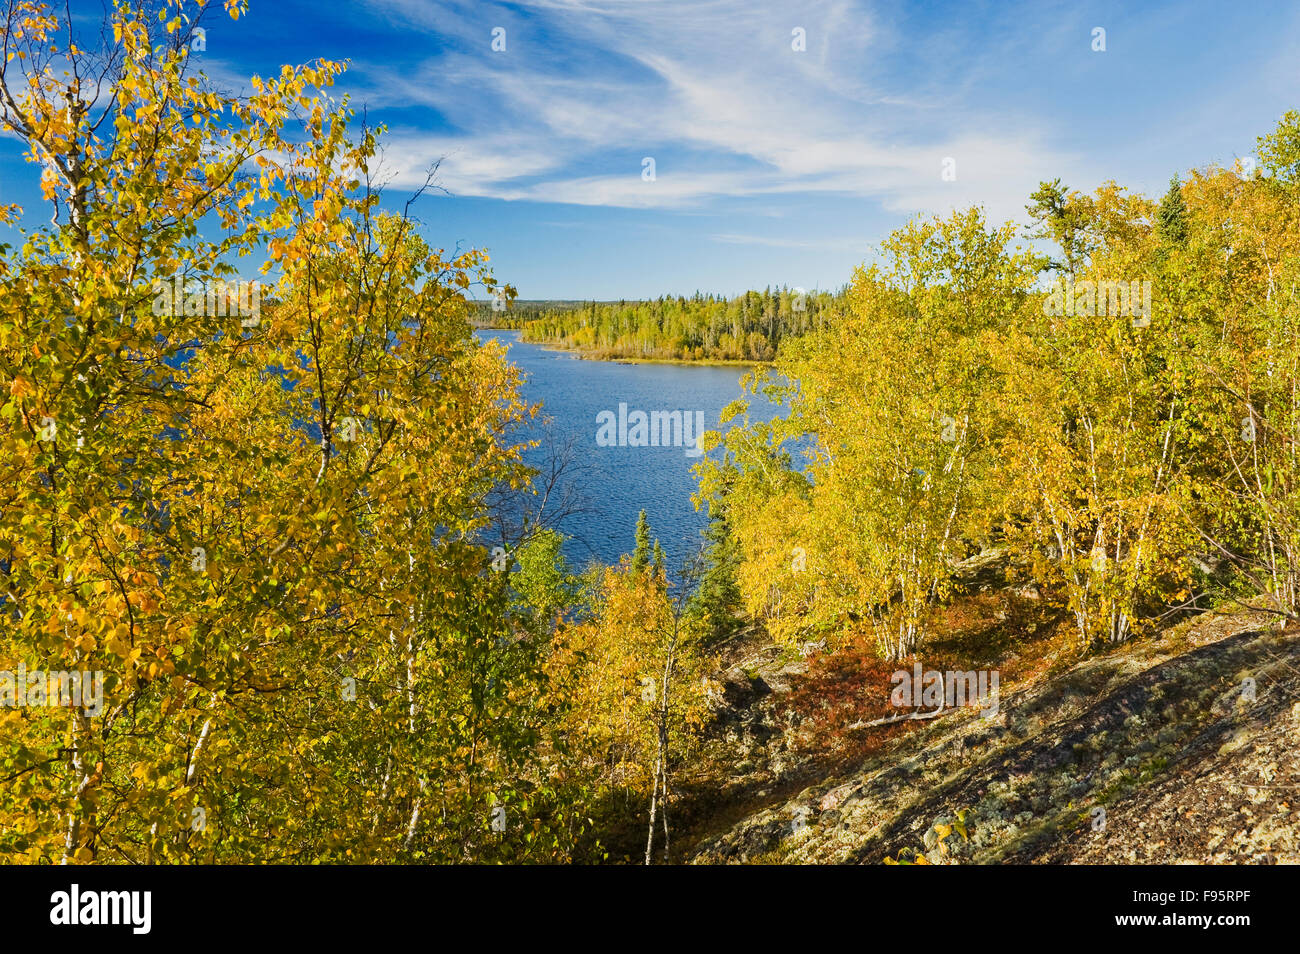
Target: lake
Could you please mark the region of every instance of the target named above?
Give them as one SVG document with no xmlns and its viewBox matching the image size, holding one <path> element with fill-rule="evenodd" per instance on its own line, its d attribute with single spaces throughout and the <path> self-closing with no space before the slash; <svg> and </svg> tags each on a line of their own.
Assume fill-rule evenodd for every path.
<svg viewBox="0 0 1300 954">
<path fill-rule="evenodd" d="M 698 484 L 692 468 L 703 458 L 689 455 L 685 440 L 694 437 L 694 422 L 702 417 L 705 430 L 718 430 L 720 411 L 730 402 L 744 396 L 738 382 L 749 367 L 628 363 L 582 360 L 575 353 L 552 350 L 520 340 L 520 331 L 481 329 L 475 332 L 481 340 L 496 340 L 508 349 L 508 359 L 523 372 L 522 395 L 530 403 L 541 402 L 544 422 L 525 429 L 522 436 L 544 442 L 525 458 L 533 467 L 542 467 L 556 446 L 572 446 L 573 466 L 569 480 L 584 509 L 560 526 L 571 538 L 565 554 L 576 569 L 594 560 L 611 564 L 633 549 L 637 514 L 645 509 L 653 535 L 660 540 L 674 572 L 688 552 L 699 549 L 707 513 L 696 511 L 690 499 Z M 778 409 L 759 398 L 751 412 L 752 419 L 771 419 Z M 648 420 L 638 428 L 638 410 L 648 418 L 656 411 L 652 436 Z M 638 446 L 661 436 L 673 446 Z M 682 427 L 663 412 L 681 411 Z"/>
</svg>

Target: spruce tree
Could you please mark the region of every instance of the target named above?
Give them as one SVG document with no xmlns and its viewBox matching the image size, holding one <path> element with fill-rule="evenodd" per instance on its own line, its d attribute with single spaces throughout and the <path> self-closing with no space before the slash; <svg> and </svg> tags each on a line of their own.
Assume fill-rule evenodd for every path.
<svg viewBox="0 0 1300 954">
<path fill-rule="evenodd" d="M 725 518 L 723 508 L 711 509 L 709 522 L 703 533 L 706 541 L 705 552 L 705 570 L 694 599 L 695 607 L 707 621 L 714 636 L 723 636 L 731 632 L 737 625 L 736 611 L 740 608 L 742 597 L 736 577 L 736 569 L 740 562 L 739 548 Z"/>
<path fill-rule="evenodd" d="M 650 528 L 645 510 L 641 510 L 638 519 L 635 534 L 636 544 L 631 563 L 632 571 L 639 573 L 645 570 L 649 563 L 651 552 Z"/>
<path fill-rule="evenodd" d="M 1189 212 L 1183 197 L 1180 178 L 1176 175 L 1171 179 L 1169 189 L 1162 200 L 1157 219 L 1157 231 L 1162 247 L 1185 247 L 1189 232 Z"/>
</svg>

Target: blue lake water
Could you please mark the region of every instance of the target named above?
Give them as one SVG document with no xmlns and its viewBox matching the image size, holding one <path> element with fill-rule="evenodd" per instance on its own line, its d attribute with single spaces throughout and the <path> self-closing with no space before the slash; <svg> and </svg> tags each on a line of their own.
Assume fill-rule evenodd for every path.
<svg viewBox="0 0 1300 954">
<path fill-rule="evenodd" d="M 620 404 L 626 404 L 629 417 L 633 411 L 681 411 L 692 418 L 703 411 L 705 430 L 718 430 L 721 409 L 743 395 L 738 381 L 748 368 L 657 364 L 630 364 L 579 359 L 576 355 L 520 341 L 518 331 L 479 330 L 480 340 L 496 340 L 508 349 L 508 359 L 524 373 L 523 396 L 529 403 L 542 403 L 541 422 L 530 426 L 520 437 L 539 439 L 544 443 L 526 458 L 533 467 L 542 467 L 556 446 L 571 445 L 573 461 L 569 480 L 584 510 L 565 521 L 560 528 L 572 538 L 565 555 L 579 568 L 594 560 L 612 564 L 633 549 L 637 515 L 644 508 L 654 536 L 660 540 L 673 569 L 703 542 L 700 533 L 707 523 L 707 513 L 696 511 L 690 499 L 698 484 L 693 468 L 701 459 L 680 446 L 598 446 L 598 417 L 604 410 L 618 416 Z M 779 410 L 758 397 L 751 409 L 751 419 L 770 419 Z"/>
</svg>

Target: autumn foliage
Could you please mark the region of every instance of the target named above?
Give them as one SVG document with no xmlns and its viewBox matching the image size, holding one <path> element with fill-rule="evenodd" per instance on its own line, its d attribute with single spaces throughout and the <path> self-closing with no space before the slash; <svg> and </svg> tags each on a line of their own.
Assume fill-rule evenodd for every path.
<svg viewBox="0 0 1300 954">
<path fill-rule="evenodd" d="M 883 242 L 881 261 L 857 271 L 845 296 L 813 295 L 810 311 L 793 291 L 543 314 L 530 329 L 544 339 L 636 356 L 774 360 L 745 381 L 789 413 L 760 423 L 737 401 L 699 469 L 699 502 L 714 516 L 703 574 L 669 573 L 643 534 L 631 559 L 575 578 L 563 563 L 561 536 L 528 520 L 498 553 L 489 541 L 501 493 L 523 500 L 535 489 L 515 429 L 534 415 L 501 351 L 471 335 L 472 287 L 508 300 L 481 251 L 431 248 L 409 212 L 381 208 L 378 130 L 328 93 L 345 64 L 319 61 L 251 79 L 248 96 L 223 93 L 195 69 L 190 50 L 198 3 L 112 4 L 101 47 L 83 50 L 51 7 L 14 1 L 1 21 L 0 124 L 23 144 L 48 208 L 0 210 L 23 242 L 0 247 L 0 669 L 102 674 L 103 705 L 0 705 L 0 862 L 541 862 L 603 859 L 605 833 L 662 821 L 716 707 L 713 649 L 742 625 L 791 646 L 822 640 L 831 654 L 813 671 L 828 725 L 852 707 L 863 681 L 933 645 L 963 559 L 996 546 L 1071 621 L 1075 652 L 1138 636 L 1177 612 L 1234 599 L 1292 619 L 1300 612 L 1300 113 L 1259 141 L 1260 170 L 1198 169 L 1158 201 L 1107 183 L 1089 196 L 1046 182 L 1028 206 L 1039 246 L 975 209 L 910 223 Z M 208 288 L 234 280 L 263 284 L 260 312 L 160 304 L 159 287 Z M 1150 309 L 1116 311 L 1103 296 L 1054 307 L 1052 280 L 1077 288 L 1150 282 Z"/>
<path fill-rule="evenodd" d="M 882 262 L 855 274 L 842 320 L 787 344 L 771 368 L 748 379 L 752 394 L 784 403 L 789 415 L 773 423 L 750 422 L 742 401 L 727 412 L 738 425 L 721 437 L 722 457 L 702 465 L 701 501 L 724 510 L 742 555 L 736 573 L 743 609 L 791 644 L 813 639 L 874 645 L 885 658 L 900 659 L 926 645 L 935 611 L 952 591 L 954 567 L 963 557 L 1002 546 L 1073 616 L 1079 648 L 1123 640 L 1180 611 L 1234 598 L 1288 617 L 1297 612 L 1297 360 L 1296 287 L 1300 277 L 1296 113 L 1288 113 L 1275 134 L 1260 139 L 1261 171 L 1213 168 L 1196 171 L 1158 203 L 1107 182 L 1090 197 L 1047 182 L 1028 208 L 1039 238 L 1059 244 L 1059 259 L 1019 242 L 1014 227 L 989 225 L 978 209 L 911 223 L 883 242 Z M 1121 281 L 1126 292 L 1150 284 L 1150 298 L 1114 292 Z"/>
</svg>

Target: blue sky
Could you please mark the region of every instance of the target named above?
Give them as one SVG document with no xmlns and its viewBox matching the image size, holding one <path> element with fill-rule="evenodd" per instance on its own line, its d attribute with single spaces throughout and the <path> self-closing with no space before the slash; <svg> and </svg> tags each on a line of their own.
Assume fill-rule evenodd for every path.
<svg viewBox="0 0 1300 954">
<path fill-rule="evenodd" d="M 1300 5 L 1293 2 L 1057 3 L 875 3 L 844 0 L 651 2 L 563 0 L 511 3 L 416 0 L 252 0 L 250 14 L 236 24 L 213 14 L 200 67 L 228 88 L 239 89 L 249 75 L 322 56 L 352 61 L 337 89 L 389 130 L 384 157 L 390 206 L 398 208 L 436 160 L 443 189 L 416 205 L 426 235 L 437 247 L 486 246 L 496 273 L 527 298 L 628 298 L 779 285 L 833 288 L 845 282 L 878 240 L 912 216 L 982 203 L 993 219 L 1023 219 L 1023 206 L 1038 181 L 1056 177 L 1086 191 L 1111 178 L 1136 190 L 1159 195 L 1173 172 L 1246 156 L 1286 109 L 1300 107 Z M 37 208 L 37 168 L 23 164 L 13 139 L 0 141 L 0 200 Z M 97 18 L 100 0 L 78 0 L 73 14 Z M 1095 27 L 1105 29 L 1105 52 L 1092 50 Z M 955 160 L 956 181 L 941 178 L 945 157 Z M 505 30 L 505 51 L 492 50 L 494 28 Z M 805 31 L 806 50 L 792 50 L 794 29 Z M 642 178 L 645 157 L 655 159 L 655 180 Z"/>
</svg>

